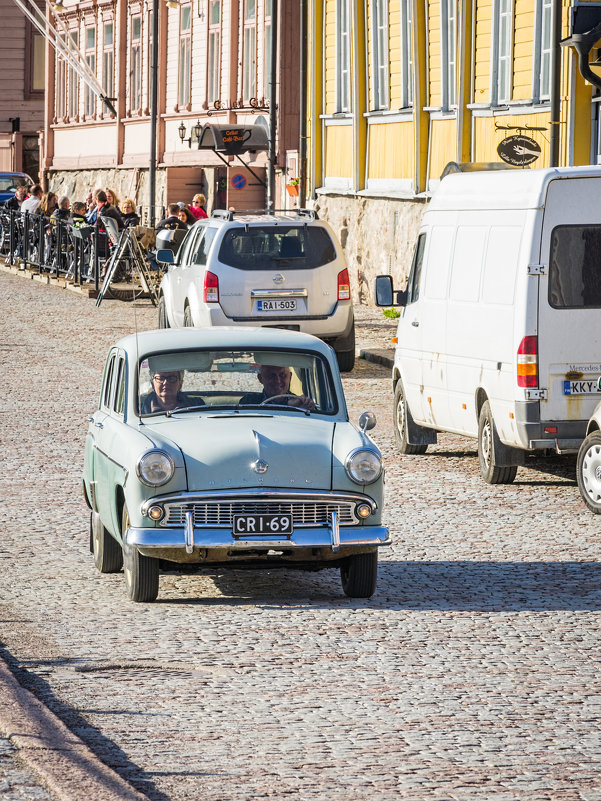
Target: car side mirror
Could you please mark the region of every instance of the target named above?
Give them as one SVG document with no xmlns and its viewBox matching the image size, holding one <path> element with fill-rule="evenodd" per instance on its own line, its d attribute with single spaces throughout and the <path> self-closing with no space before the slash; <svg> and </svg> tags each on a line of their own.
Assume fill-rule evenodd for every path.
<svg viewBox="0 0 601 801">
<path fill-rule="evenodd" d="M 394 290 L 392 277 L 388 275 L 378 275 L 375 280 L 375 295 L 376 305 L 380 307 L 405 306 L 407 302 L 407 290 Z"/>
<path fill-rule="evenodd" d="M 368 431 L 373 429 L 376 425 L 376 415 L 372 412 L 368 411 L 362 413 L 359 418 L 359 427 L 362 432 Z"/>
<path fill-rule="evenodd" d="M 156 258 L 160 263 L 167 264 L 174 264 L 175 260 L 173 251 L 169 249 L 162 249 L 157 251 Z"/>
</svg>

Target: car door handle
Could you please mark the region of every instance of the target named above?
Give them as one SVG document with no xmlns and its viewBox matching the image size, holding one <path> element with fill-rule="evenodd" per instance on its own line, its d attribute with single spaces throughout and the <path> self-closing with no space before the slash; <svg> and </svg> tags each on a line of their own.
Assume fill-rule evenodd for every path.
<svg viewBox="0 0 601 801">
<path fill-rule="evenodd" d="M 86 416 L 86 421 L 90 423 L 92 423 L 94 422 L 94 418 L 90 416 L 88 416 L 87 418 Z"/>
<path fill-rule="evenodd" d="M 419 321 L 417 320 L 413 320 L 411 324 L 411 325 L 415 327 L 419 327 Z"/>
<path fill-rule="evenodd" d="M 96 422 L 94 424 L 96 428 L 103 429 L 103 423 L 99 422 Z"/>
</svg>

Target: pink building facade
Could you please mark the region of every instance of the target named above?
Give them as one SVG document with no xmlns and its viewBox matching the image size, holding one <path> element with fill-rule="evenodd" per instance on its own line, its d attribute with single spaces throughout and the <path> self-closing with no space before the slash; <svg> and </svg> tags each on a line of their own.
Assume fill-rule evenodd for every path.
<svg viewBox="0 0 601 801">
<path fill-rule="evenodd" d="M 74 70 L 49 46 L 49 77 L 47 85 L 42 165 L 48 188 L 81 200 L 89 190 L 99 186 L 113 189 L 120 198 L 133 198 L 138 205 L 149 207 L 149 164 L 153 131 L 156 138 L 156 181 L 155 202 L 158 208 L 182 200 L 189 203 L 196 192 L 204 192 L 211 208 L 265 208 L 268 151 L 244 152 L 237 158 L 198 148 L 195 133 L 207 125 L 264 126 L 269 138 L 272 26 L 273 0 L 159 0 L 158 17 L 157 117 L 151 116 L 153 3 L 146 0 L 65 0 L 61 18 L 88 65 L 112 102 L 115 114 L 88 88 Z M 296 204 L 286 190 L 286 183 L 298 174 L 300 86 L 298 74 L 300 55 L 298 2 L 277 2 L 276 130 L 274 203 L 279 208 Z"/>
</svg>

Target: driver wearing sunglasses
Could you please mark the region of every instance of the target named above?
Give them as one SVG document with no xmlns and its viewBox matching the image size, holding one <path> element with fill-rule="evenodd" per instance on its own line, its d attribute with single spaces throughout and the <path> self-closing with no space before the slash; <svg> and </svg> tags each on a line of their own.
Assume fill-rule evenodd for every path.
<svg viewBox="0 0 601 801">
<path fill-rule="evenodd" d="M 184 371 L 162 371 L 151 374 L 152 391 L 141 399 L 141 414 L 148 414 L 172 410 L 188 406 L 192 404 L 198 405 L 198 399 L 192 402 L 182 390 Z"/>
</svg>

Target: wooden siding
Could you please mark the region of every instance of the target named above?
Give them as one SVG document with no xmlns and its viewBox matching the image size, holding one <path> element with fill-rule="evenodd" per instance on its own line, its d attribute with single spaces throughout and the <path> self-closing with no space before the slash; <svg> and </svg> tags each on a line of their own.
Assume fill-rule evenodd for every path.
<svg viewBox="0 0 601 801">
<path fill-rule="evenodd" d="M 414 138 L 412 122 L 373 125 L 369 127 L 367 163 L 367 179 L 412 179 L 414 167 Z"/>
<path fill-rule="evenodd" d="M 326 127 L 325 134 L 325 176 L 336 178 L 352 178 L 353 156 L 353 129 L 351 125 L 336 125 Z"/>
<path fill-rule="evenodd" d="M 446 165 L 451 161 L 455 161 L 456 153 L 457 121 L 454 117 L 449 119 L 432 120 L 431 125 L 430 156 L 429 180 L 438 180 Z"/>
<path fill-rule="evenodd" d="M 497 147 L 502 140 L 510 135 L 519 133 L 519 131 L 495 130 L 495 122 L 509 126 L 523 126 L 522 133 L 534 139 L 541 146 L 541 154 L 535 163 L 530 167 L 547 167 L 549 163 L 549 135 L 547 131 L 543 132 L 529 131 L 526 126 L 535 127 L 541 127 L 548 126 L 550 117 L 548 111 L 537 114 L 509 115 L 501 117 L 478 117 L 474 119 L 474 162 L 502 162 L 497 152 Z"/>
</svg>

